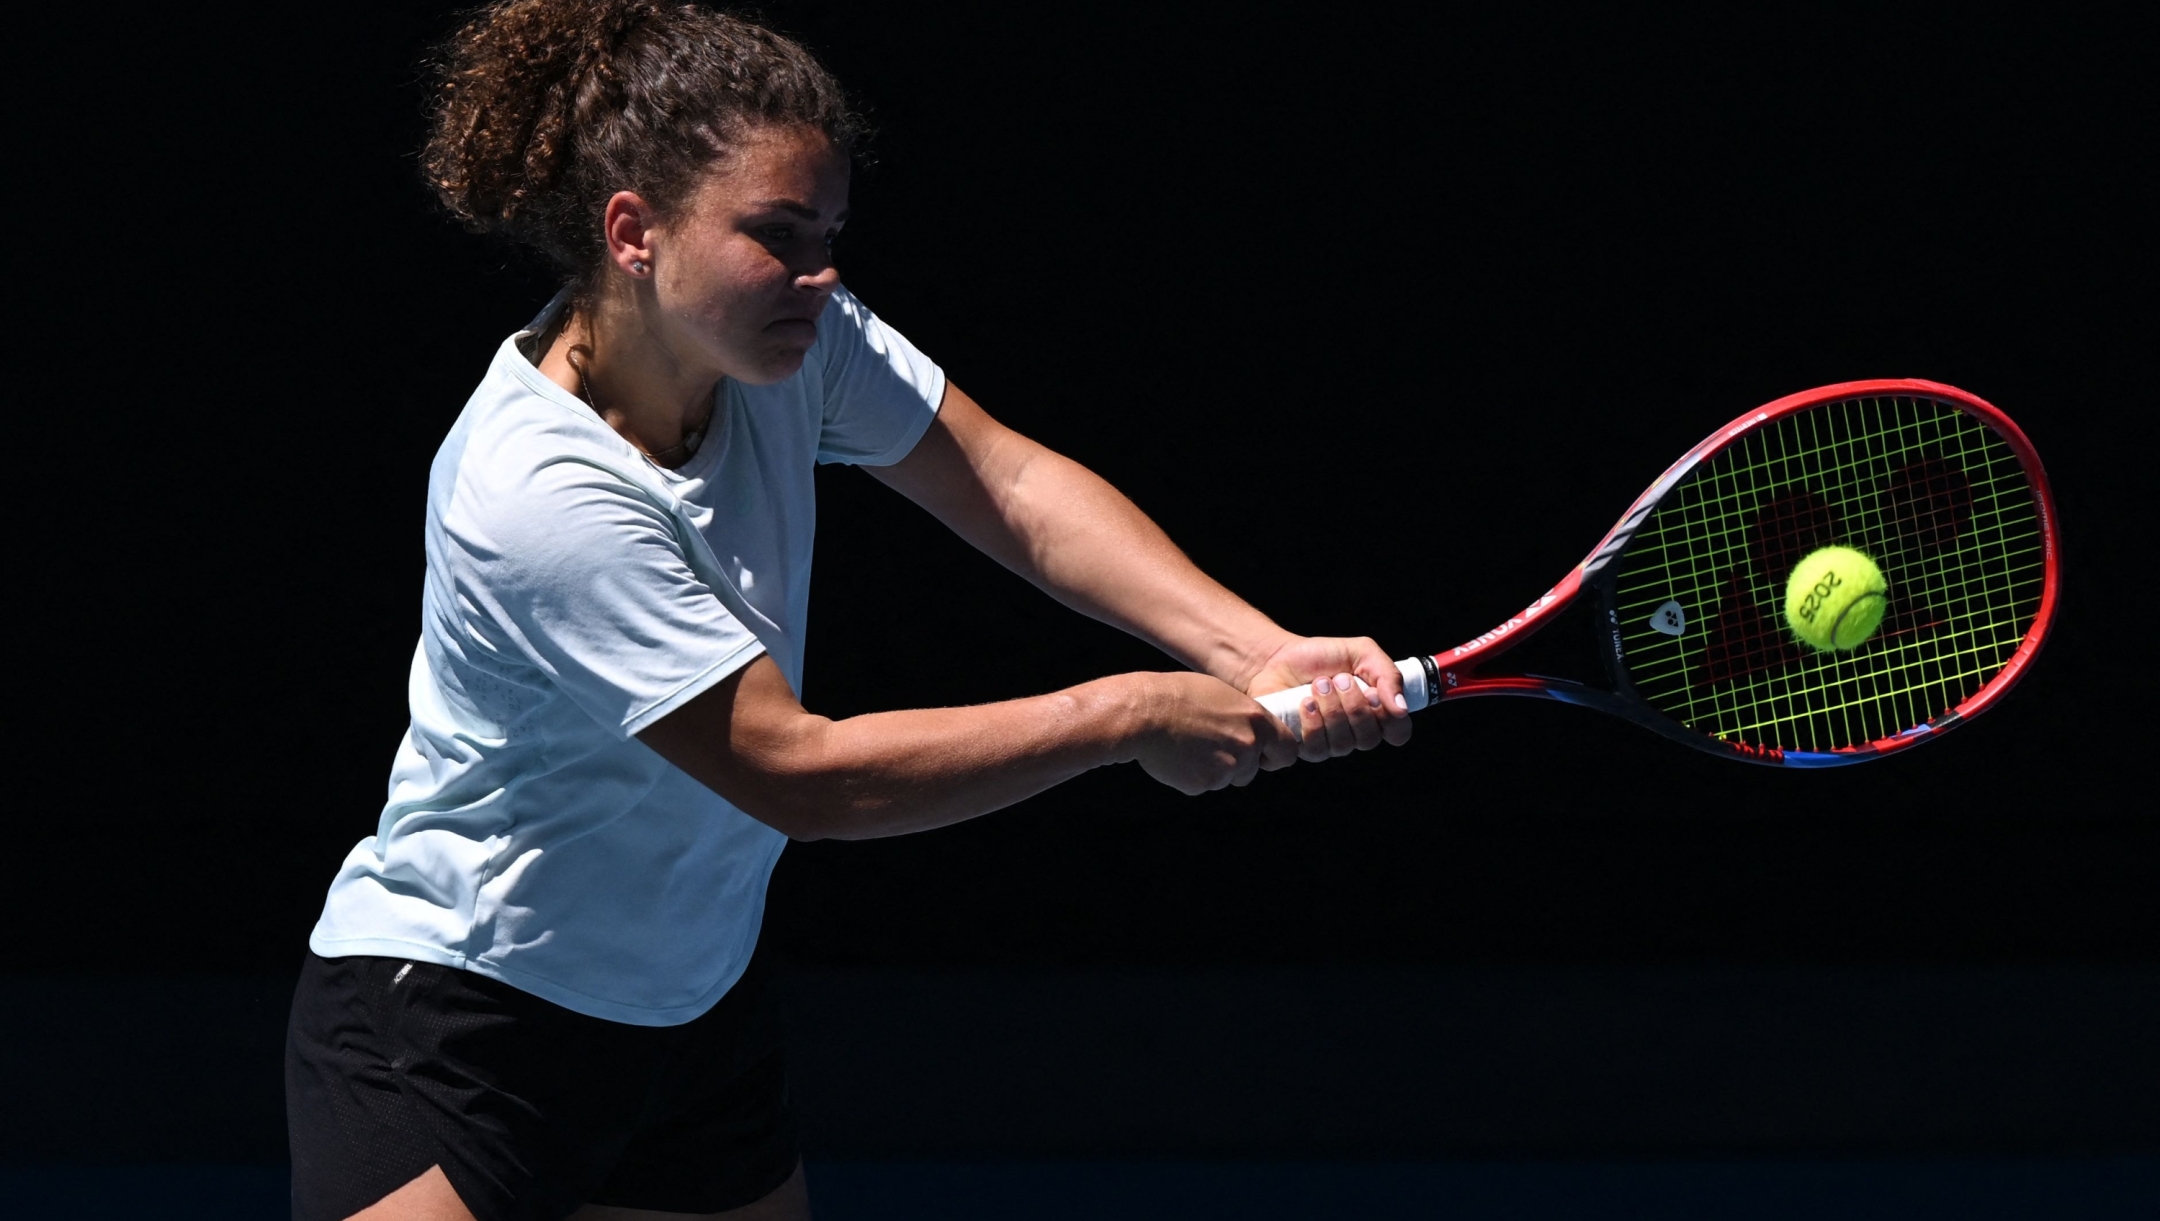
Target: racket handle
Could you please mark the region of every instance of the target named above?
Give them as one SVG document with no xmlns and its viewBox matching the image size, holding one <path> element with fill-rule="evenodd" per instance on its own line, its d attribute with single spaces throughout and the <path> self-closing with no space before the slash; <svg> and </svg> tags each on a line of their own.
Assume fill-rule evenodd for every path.
<svg viewBox="0 0 2160 1221">
<path fill-rule="evenodd" d="M 1299 708 L 1311 689 L 1309 684 L 1258 697 L 1257 701 L 1282 723 L 1294 739 L 1302 739 L 1302 723 Z M 1396 668 L 1402 677 L 1404 694 L 1410 712 L 1420 711 L 1430 703 L 1427 662 L 1420 657 L 1396 661 Z M 1370 689 L 1362 678 L 1354 678 L 1361 691 Z"/>
</svg>

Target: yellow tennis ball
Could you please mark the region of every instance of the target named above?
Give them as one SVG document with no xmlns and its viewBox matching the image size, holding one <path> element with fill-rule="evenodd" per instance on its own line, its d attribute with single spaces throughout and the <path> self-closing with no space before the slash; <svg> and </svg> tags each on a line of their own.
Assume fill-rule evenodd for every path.
<svg viewBox="0 0 2160 1221">
<path fill-rule="evenodd" d="M 1887 581 L 1874 560 L 1851 547 L 1831 546 L 1813 551 L 1795 566 L 1787 586 L 1786 619 L 1798 638 L 1820 650 L 1851 650 L 1866 642 L 1878 629 L 1887 608 Z"/>
</svg>

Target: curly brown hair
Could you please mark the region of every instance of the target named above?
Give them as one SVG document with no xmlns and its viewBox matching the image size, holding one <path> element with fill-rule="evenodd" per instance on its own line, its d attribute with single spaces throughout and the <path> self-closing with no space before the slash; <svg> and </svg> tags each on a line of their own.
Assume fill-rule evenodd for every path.
<svg viewBox="0 0 2160 1221">
<path fill-rule="evenodd" d="M 634 190 L 664 216 L 687 199 L 699 179 L 749 129 L 770 124 L 821 130 L 844 156 L 853 154 L 864 128 L 835 78 L 800 44 L 758 25 L 692 4 L 631 0 L 499 0 L 473 16 L 443 47 L 433 63 L 437 85 L 430 135 L 421 153 L 422 173 L 447 208 L 471 230 L 497 233 L 539 250 L 584 290 L 606 257 L 601 221 L 607 199 L 619 190 Z"/>
</svg>

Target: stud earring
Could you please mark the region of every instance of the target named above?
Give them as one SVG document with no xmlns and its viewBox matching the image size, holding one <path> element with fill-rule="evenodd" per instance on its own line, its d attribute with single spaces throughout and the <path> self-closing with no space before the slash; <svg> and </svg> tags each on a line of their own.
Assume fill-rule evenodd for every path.
<svg viewBox="0 0 2160 1221">
<path fill-rule="evenodd" d="M 639 275 L 645 274 L 648 270 L 648 266 L 643 260 L 633 259 L 630 264 L 630 268 L 633 273 Z"/>
</svg>

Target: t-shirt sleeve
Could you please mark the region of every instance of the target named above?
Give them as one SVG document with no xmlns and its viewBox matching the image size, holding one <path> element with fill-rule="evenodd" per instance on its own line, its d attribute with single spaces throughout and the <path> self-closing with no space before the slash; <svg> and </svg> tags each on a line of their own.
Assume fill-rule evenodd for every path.
<svg viewBox="0 0 2160 1221">
<path fill-rule="evenodd" d="M 843 288 L 836 290 L 821 319 L 817 357 L 821 361 L 823 412 L 817 460 L 874 466 L 890 464 L 904 458 L 933 422 L 946 385 L 942 369 Z"/>
<path fill-rule="evenodd" d="M 753 660 L 765 650 L 756 636 L 694 571 L 672 515 L 620 476 L 585 462 L 562 460 L 544 466 L 457 530 L 461 599 L 485 613 L 467 625 L 480 638 L 498 632 L 573 703 L 623 737 L 633 736 Z"/>
</svg>

